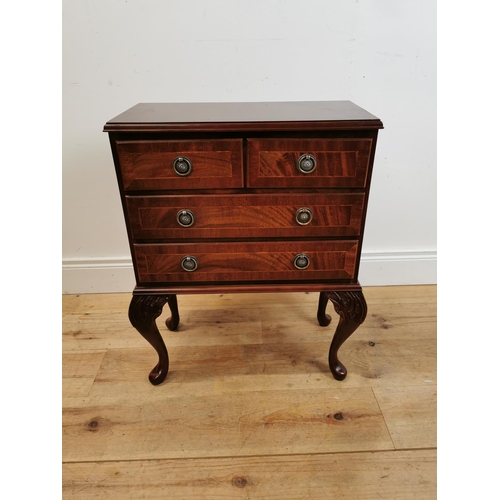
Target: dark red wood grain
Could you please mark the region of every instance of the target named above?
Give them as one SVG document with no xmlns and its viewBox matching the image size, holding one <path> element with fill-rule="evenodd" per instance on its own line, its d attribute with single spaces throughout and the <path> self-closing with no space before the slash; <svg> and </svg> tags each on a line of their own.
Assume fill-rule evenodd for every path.
<svg viewBox="0 0 500 500">
<path fill-rule="evenodd" d="M 353 279 L 358 245 L 357 240 L 336 241 L 293 241 L 242 243 L 229 242 L 225 243 L 147 244 L 135 244 L 134 249 L 140 282 L 218 282 L 295 280 L 320 280 Z M 299 270 L 293 266 L 293 257 L 300 253 L 305 253 L 311 258 L 311 264 L 307 269 Z M 193 272 L 184 271 L 180 265 L 184 256 L 194 256 L 198 261 L 198 269 Z"/>
<path fill-rule="evenodd" d="M 177 189 L 188 190 L 204 188 L 234 188 L 243 187 L 242 140 L 236 139 L 220 140 L 172 141 L 168 140 L 117 141 L 116 146 L 125 190 L 140 190 Z M 180 156 L 187 157 L 191 162 L 193 166 L 191 174 L 184 177 L 177 174 L 172 167 L 175 158 Z"/>
<path fill-rule="evenodd" d="M 365 186 L 372 143 L 371 139 L 248 139 L 247 144 L 247 175 L 249 187 L 290 188 L 343 188 L 354 187 L 361 188 Z M 299 171 L 297 167 L 297 161 L 302 154 L 311 154 L 317 159 L 317 165 L 314 171 L 306 174 Z"/>
<path fill-rule="evenodd" d="M 348 194 L 313 194 L 272 193 L 265 195 L 206 195 L 186 196 L 182 195 L 162 196 L 127 196 L 126 201 L 132 235 L 136 239 L 167 239 L 171 240 L 194 239 L 230 239 L 285 238 L 289 237 L 300 238 L 359 236 L 364 198 L 364 193 Z M 176 217 L 179 210 L 190 210 L 195 216 L 195 223 L 190 227 L 181 227 Z M 305 207 L 309 208 L 314 215 L 309 225 L 299 225 L 296 220 L 296 211 Z"/>
</svg>

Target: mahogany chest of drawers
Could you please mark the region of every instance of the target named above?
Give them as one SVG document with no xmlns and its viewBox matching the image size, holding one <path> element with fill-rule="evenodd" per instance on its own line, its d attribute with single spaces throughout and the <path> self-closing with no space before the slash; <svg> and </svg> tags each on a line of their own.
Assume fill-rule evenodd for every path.
<svg viewBox="0 0 500 500">
<path fill-rule="evenodd" d="M 169 363 L 168 353 L 155 322 L 166 302 L 172 311 L 166 327 L 174 331 L 180 322 L 176 294 L 296 291 L 319 291 L 317 318 L 320 325 L 327 326 L 331 319 L 325 312 L 329 300 L 340 317 L 329 352 L 330 369 L 337 380 L 345 379 L 347 371 L 338 358 L 338 349 L 365 319 L 367 308 L 358 279 L 358 273 L 372 169 L 378 132 L 383 126 L 379 119 L 349 101 L 334 102 L 155 104 L 138 104 L 105 124 L 104 131 L 108 132 L 122 201 L 136 281 L 129 310 L 130 322 L 158 352 L 159 361 L 148 377 L 155 386 L 166 379 Z"/>
</svg>

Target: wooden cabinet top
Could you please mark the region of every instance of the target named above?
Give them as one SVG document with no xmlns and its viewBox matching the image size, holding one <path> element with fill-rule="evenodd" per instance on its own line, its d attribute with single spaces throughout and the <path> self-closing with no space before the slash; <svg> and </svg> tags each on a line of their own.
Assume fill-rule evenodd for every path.
<svg viewBox="0 0 500 500">
<path fill-rule="evenodd" d="M 350 101 L 310 101 L 306 102 L 258 102 L 236 103 L 140 103 L 136 105 L 107 122 L 104 127 L 105 132 L 165 131 L 175 132 L 184 131 L 196 132 L 214 131 L 303 130 L 368 129 L 381 129 L 383 125 L 380 119 Z"/>
</svg>

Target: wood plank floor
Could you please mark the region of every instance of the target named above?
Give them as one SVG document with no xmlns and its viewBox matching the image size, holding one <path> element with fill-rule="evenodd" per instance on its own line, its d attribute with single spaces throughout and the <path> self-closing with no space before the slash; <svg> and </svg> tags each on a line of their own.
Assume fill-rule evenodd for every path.
<svg viewBox="0 0 500 500">
<path fill-rule="evenodd" d="M 163 322 L 168 316 L 168 306 L 157 321 L 170 355 L 170 373 L 161 386 L 153 387 L 146 377 L 158 359 L 156 353 L 129 323 L 127 313 L 131 294 L 63 295 L 63 499 L 115 499 L 201 499 L 431 499 L 436 498 L 436 286 L 410 286 L 406 287 L 368 287 L 364 289 L 369 311 L 365 322 L 344 345 L 339 354 L 349 371 L 346 381 L 336 382 L 329 372 L 327 356 L 337 317 L 331 304 L 327 308 L 333 319 L 331 326 L 322 329 L 315 320 L 318 294 L 247 294 L 178 296 L 181 321 L 177 332 L 169 332 Z"/>
</svg>

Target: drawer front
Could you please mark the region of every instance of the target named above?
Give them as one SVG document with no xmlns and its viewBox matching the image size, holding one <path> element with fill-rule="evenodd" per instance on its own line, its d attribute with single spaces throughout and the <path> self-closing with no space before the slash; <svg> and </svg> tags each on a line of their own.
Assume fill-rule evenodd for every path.
<svg viewBox="0 0 500 500">
<path fill-rule="evenodd" d="M 242 139 L 230 139 L 227 140 L 167 141 L 162 140 L 154 141 L 117 141 L 116 145 L 123 182 L 125 190 L 180 190 L 222 188 L 241 188 L 244 184 L 243 178 Z M 180 174 L 174 170 L 174 162 L 179 157 L 188 159 L 191 165 L 190 171 L 186 176 L 184 169 L 186 162 L 181 165 L 175 164 Z"/>
<path fill-rule="evenodd" d="M 269 238 L 298 237 L 360 236 L 361 224 L 365 194 L 359 194 L 332 194 L 324 195 L 284 194 L 219 196 L 215 195 L 197 196 L 127 196 L 126 201 L 130 227 L 134 239 L 170 239 Z M 183 220 L 182 215 L 185 210 L 188 218 Z"/>
<path fill-rule="evenodd" d="M 363 188 L 366 184 L 372 139 L 249 139 L 247 148 L 248 168 L 248 187 L 299 188 Z M 314 169 L 305 173 L 299 169 L 298 164 L 303 155 L 312 156 L 315 163 Z M 311 169 L 310 164 L 305 166 L 307 170 Z"/>
<path fill-rule="evenodd" d="M 167 283 L 258 281 L 285 281 L 354 279 L 358 245 L 358 241 L 336 241 L 309 241 L 225 243 L 187 244 L 135 244 L 134 250 L 139 281 L 143 283 L 162 282 Z M 293 261 L 298 254 L 307 255 L 310 265 L 305 269 L 297 269 Z M 191 272 L 183 269 L 182 262 L 185 257 L 190 257 L 188 265 L 192 265 L 196 258 L 197 268 Z"/>
</svg>

